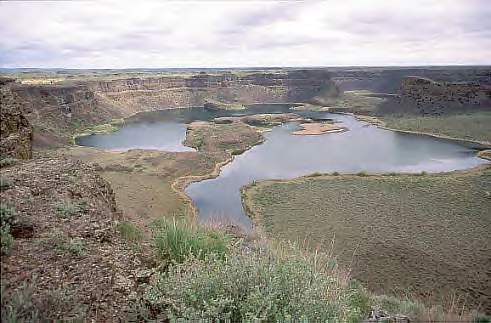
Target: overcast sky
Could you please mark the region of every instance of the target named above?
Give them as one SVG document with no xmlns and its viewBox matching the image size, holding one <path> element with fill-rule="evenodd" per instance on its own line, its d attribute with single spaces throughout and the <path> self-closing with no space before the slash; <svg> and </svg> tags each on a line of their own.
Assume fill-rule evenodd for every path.
<svg viewBox="0 0 491 323">
<path fill-rule="evenodd" d="M 83 1 L 51 2 L 47 1 L 25 2 L 0 2 L 0 67 L 124 68 L 139 67 L 211 67 L 401 65 L 491 64 L 491 0 L 343 0 L 298 2 L 294 1 L 272 2 L 259 1 L 171 2 L 137 0 L 129 2 Z"/>
</svg>

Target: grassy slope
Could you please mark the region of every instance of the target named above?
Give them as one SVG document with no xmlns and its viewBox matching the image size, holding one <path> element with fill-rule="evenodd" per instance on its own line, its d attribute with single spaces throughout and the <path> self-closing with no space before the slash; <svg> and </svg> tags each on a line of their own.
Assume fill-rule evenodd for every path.
<svg viewBox="0 0 491 323">
<path fill-rule="evenodd" d="M 387 127 L 396 129 L 434 134 L 475 141 L 491 142 L 491 112 L 478 111 L 473 113 L 438 116 L 412 116 L 408 115 L 402 116 L 385 116 L 381 117 Z"/>
<path fill-rule="evenodd" d="M 389 292 L 393 290 L 408 291 L 427 296 L 436 291 L 447 293 L 457 289 L 460 294 L 469 294 L 471 303 L 485 302 L 489 312 L 490 307 L 489 280 L 489 264 L 490 244 L 489 231 L 491 224 L 489 213 L 491 209 L 491 169 L 478 172 L 417 176 L 406 175 L 386 176 L 333 176 L 309 177 L 283 182 L 264 182 L 245 190 L 246 204 L 268 233 L 276 237 L 293 240 L 307 240 L 313 245 L 319 245 L 323 249 L 330 248 L 331 239 L 335 239 L 335 254 L 340 255 L 340 262 L 348 266 L 354 260 L 354 276 L 365 282 L 368 287 L 378 292 Z"/>
</svg>

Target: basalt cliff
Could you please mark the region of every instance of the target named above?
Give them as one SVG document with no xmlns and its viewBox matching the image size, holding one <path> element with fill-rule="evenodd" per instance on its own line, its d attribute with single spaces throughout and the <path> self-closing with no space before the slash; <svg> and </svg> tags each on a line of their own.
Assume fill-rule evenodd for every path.
<svg viewBox="0 0 491 323">
<path fill-rule="evenodd" d="M 52 145 L 65 143 L 74 129 L 82 128 L 99 123 L 107 122 L 112 119 L 126 117 L 139 112 L 181 107 L 212 105 L 216 106 L 233 104 L 275 103 L 321 101 L 327 97 L 337 96 L 339 91 L 335 83 L 331 80 L 329 72 L 321 70 L 300 70 L 275 73 L 232 73 L 210 74 L 202 73 L 184 76 L 171 76 L 90 81 L 72 84 L 40 85 L 15 84 L 10 88 L 24 107 L 25 114 L 34 126 L 36 135 L 34 141 L 36 145 Z"/>
<path fill-rule="evenodd" d="M 31 124 L 25 116 L 23 112 L 22 106 L 18 103 L 16 98 L 10 90 L 9 84 L 12 84 L 14 80 L 6 78 L 0 78 L 0 158 L 5 158 L 7 157 L 19 159 L 28 159 L 32 157 L 32 140 L 33 132 Z"/>
<path fill-rule="evenodd" d="M 442 114 L 457 111 L 473 109 L 482 109 L 491 108 L 491 85 L 474 82 L 439 82 L 427 78 L 417 77 L 406 77 L 402 82 L 400 88 L 400 104 L 411 108 L 422 114 Z"/>
</svg>

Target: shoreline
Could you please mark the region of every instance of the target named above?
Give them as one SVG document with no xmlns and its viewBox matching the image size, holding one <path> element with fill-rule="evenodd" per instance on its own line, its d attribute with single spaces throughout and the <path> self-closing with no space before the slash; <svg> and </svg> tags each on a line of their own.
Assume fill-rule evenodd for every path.
<svg viewBox="0 0 491 323">
<path fill-rule="evenodd" d="M 199 216 L 197 207 L 192 199 L 187 195 L 185 191 L 188 186 L 194 183 L 210 179 L 216 178 L 221 174 L 222 168 L 233 161 L 237 155 L 230 154 L 232 155 L 229 158 L 223 161 L 216 164 L 214 170 L 210 173 L 202 175 L 190 175 L 184 176 L 177 178 L 172 182 L 171 187 L 175 192 L 189 202 L 193 219 L 191 220 L 197 220 Z M 249 147 L 240 154 L 242 154 L 254 147 L 260 145 L 265 142 L 266 139 L 262 135 L 262 139 L 253 145 Z M 248 125 L 249 128 L 256 129 L 252 126 Z"/>
<path fill-rule="evenodd" d="M 431 177 L 457 175 L 463 175 L 477 173 L 491 168 L 491 163 L 480 165 L 471 168 L 451 171 L 430 173 L 393 173 L 389 172 L 383 173 L 367 173 L 362 176 L 356 173 L 342 173 L 335 175 L 332 173 L 314 173 L 289 179 L 269 179 L 258 181 L 245 185 L 240 188 L 240 192 L 242 205 L 246 214 L 250 219 L 254 225 L 254 229 L 262 234 L 266 234 L 266 230 L 264 228 L 264 221 L 255 208 L 251 206 L 253 198 L 251 197 L 251 193 L 254 187 L 267 185 L 280 184 L 285 184 L 305 181 L 309 179 L 329 178 L 334 180 L 335 178 L 382 177 L 411 177 L 424 176 Z"/>
<path fill-rule="evenodd" d="M 491 142 L 490 142 L 460 138 L 437 134 L 433 133 L 408 130 L 399 129 L 387 127 L 385 124 L 385 122 L 377 117 L 371 116 L 361 115 L 349 112 L 337 112 L 335 113 L 352 115 L 354 117 L 359 121 L 365 122 L 375 126 L 379 128 L 396 132 L 403 133 L 428 136 L 440 139 L 455 141 L 461 144 L 469 144 L 478 145 L 482 148 L 474 148 L 472 149 L 483 150 L 491 149 Z"/>
<path fill-rule="evenodd" d="M 215 164 L 213 171 L 207 174 L 201 175 L 189 175 L 176 178 L 170 185 L 173 191 L 189 203 L 193 220 L 198 220 L 198 209 L 194 202 L 185 192 L 186 188 L 193 183 L 209 179 L 217 178 L 220 175 L 222 168 L 233 161 L 236 155 L 231 155 L 228 159 Z M 441 139 L 455 141 L 461 144 L 477 144 L 483 146 L 481 149 L 473 148 L 480 151 L 475 156 L 483 159 L 490 160 L 488 157 L 480 153 L 491 148 L 491 144 L 482 142 L 463 139 L 429 133 L 425 133 L 395 129 L 385 127 L 383 121 L 375 117 L 369 116 L 359 115 L 349 112 L 332 112 L 338 114 L 345 114 L 353 116 L 357 120 L 361 122 L 366 122 L 382 129 L 401 133 L 405 133 L 428 136 Z M 243 192 L 248 189 L 251 185 L 255 185 L 266 181 L 258 181 L 244 186 L 240 189 L 242 205 L 246 214 L 252 220 L 255 230 L 261 225 L 254 219 L 258 216 L 251 216 L 252 211 L 245 198 Z M 465 170 L 447 172 L 431 173 L 434 174 L 445 174 L 457 172 L 466 172 L 475 171 L 481 167 L 488 165 L 482 165 Z M 316 134 L 317 135 L 332 133 L 337 133 L 347 131 L 343 128 Z M 120 127 L 125 124 L 126 120 L 146 111 L 135 113 L 123 119 L 121 124 L 117 124 Z M 266 139 L 263 136 L 262 140 L 244 150 L 241 154 L 255 146 L 264 143 Z M 390 176 L 386 173 L 368 173 L 367 176 Z M 398 176 L 416 176 L 419 174 L 398 173 L 394 173 Z M 180 109 L 186 109 L 189 107 L 174 107 L 176 108 L 162 109 L 162 111 Z M 312 174 L 291 179 L 293 180 L 311 177 Z M 86 146 L 76 145 L 75 140 L 71 147 L 88 147 Z M 340 174 L 339 176 L 354 176 L 357 174 Z M 112 151 L 101 149 L 105 152 L 119 153 L 119 151 Z M 328 173 L 324 173 L 319 176 L 335 176 Z M 115 126 L 109 122 L 103 125 Z M 257 130 L 257 127 L 249 125 L 248 126 Z M 262 132 L 272 130 L 265 128 Z M 119 130 L 119 128 L 112 131 L 108 131 L 107 133 Z M 289 181 L 279 179 L 277 181 Z M 74 134 L 73 138 L 79 137 Z M 106 133 L 104 132 L 95 132 L 98 133 Z M 310 134 L 301 134 L 304 135 L 312 135 Z"/>
</svg>

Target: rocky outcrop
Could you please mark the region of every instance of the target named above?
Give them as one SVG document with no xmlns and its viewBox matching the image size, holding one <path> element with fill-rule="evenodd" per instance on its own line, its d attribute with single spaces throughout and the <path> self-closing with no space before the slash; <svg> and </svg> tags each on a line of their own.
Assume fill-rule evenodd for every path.
<svg viewBox="0 0 491 323">
<path fill-rule="evenodd" d="M 32 157 L 32 128 L 29 121 L 25 116 L 22 108 L 18 101 L 10 90 L 10 87 L 14 80 L 2 78 L 4 79 L 0 79 L 0 158 L 2 159 L 8 157 L 19 159 L 28 159 Z"/>
<path fill-rule="evenodd" d="M 407 76 L 401 80 L 397 94 L 390 97 L 385 97 L 383 102 L 378 104 L 375 114 L 379 115 L 392 114 L 438 115 L 442 115 L 452 113 L 464 113 L 477 110 L 486 111 L 490 111 L 491 107 L 491 83 L 485 80 L 475 81 L 468 80 L 464 81 L 438 81 L 428 78 L 416 76 Z"/>
<path fill-rule="evenodd" d="M 117 211 L 114 193 L 110 185 L 98 174 L 97 166 L 59 157 L 42 157 L 2 170 L 2 177 L 9 181 L 10 186 L 0 192 L 1 203 L 10 209 L 16 222 L 27 224 L 32 228 L 28 236 L 12 231 L 13 243 L 7 255 L 2 255 L 1 267 L 2 277 L 2 307 L 6 302 L 15 305 L 15 300 L 26 284 L 32 290 L 32 294 L 21 294 L 31 306 L 25 312 L 17 312 L 17 320 L 23 321 L 24 316 L 36 313 L 38 317 L 24 320 L 46 322 L 63 320 L 88 321 L 128 321 L 126 315 L 132 300 L 136 299 L 139 292 L 137 276 L 146 268 L 142 262 L 142 253 L 131 248 L 115 229 L 115 225 L 121 220 L 121 214 Z"/>
<path fill-rule="evenodd" d="M 112 119 L 119 118 L 126 115 L 123 111 L 95 93 L 85 85 L 16 85 L 11 87 L 18 100 L 23 106 L 25 115 L 34 127 L 34 134 L 33 141 L 34 145 L 38 147 L 63 145 L 69 142 L 73 133 L 96 124 L 107 122 Z"/>
<path fill-rule="evenodd" d="M 471 82 L 438 82 L 427 78 L 417 77 L 407 77 L 402 80 L 400 91 L 400 104 L 412 107 L 418 112 L 424 114 L 443 114 L 448 112 L 480 108 L 491 108 L 491 87 L 482 84 Z"/>
</svg>

